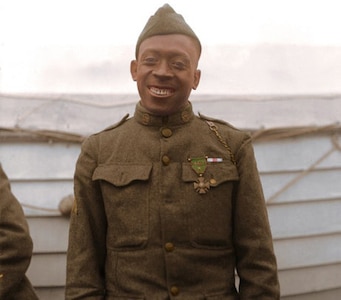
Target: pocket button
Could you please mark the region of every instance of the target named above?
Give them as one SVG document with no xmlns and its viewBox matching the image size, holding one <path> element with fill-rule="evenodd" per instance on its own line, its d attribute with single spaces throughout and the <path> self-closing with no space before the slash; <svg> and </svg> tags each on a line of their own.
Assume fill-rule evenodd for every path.
<svg viewBox="0 0 341 300">
<path fill-rule="evenodd" d="M 165 154 L 162 158 L 162 163 L 167 166 L 167 164 L 168 166 L 170 162 L 170 158 L 166 155 Z"/>
<path fill-rule="evenodd" d="M 177 296 L 179 293 L 179 288 L 176 286 L 172 286 L 170 290 L 170 291 L 173 296 Z"/>
<path fill-rule="evenodd" d="M 172 252 L 174 249 L 175 248 L 173 243 L 169 242 L 168 241 L 165 245 L 165 248 L 167 252 Z"/>
</svg>

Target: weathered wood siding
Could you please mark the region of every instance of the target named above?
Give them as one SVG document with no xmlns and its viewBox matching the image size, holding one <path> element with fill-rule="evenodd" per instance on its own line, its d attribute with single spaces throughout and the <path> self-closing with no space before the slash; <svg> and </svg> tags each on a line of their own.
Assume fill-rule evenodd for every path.
<svg viewBox="0 0 341 300">
<path fill-rule="evenodd" d="M 34 244 L 34 254 L 27 274 L 35 287 L 41 300 L 57 300 L 64 299 L 64 293 L 66 262 L 66 254 L 68 239 L 68 231 L 69 219 L 60 215 L 58 208 L 60 202 L 64 197 L 73 193 L 73 184 L 72 180 L 75 162 L 79 153 L 80 144 L 54 143 L 37 143 L 1 142 L 0 153 L 0 160 L 11 182 L 12 191 L 22 204 L 28 220 L 30 231 Z"/>
<path fill-rule="evenodd" d="M 199 99 L 193 103 L 204 114 L 228 120 L 238 127 L 254 131 L 265 130 L 264 134 L 258 132 L 254 144 L 257 161 L 265 193 L 278 263 L 282 294 L 282 299 L 289 300 L 341 299 L 341 146 L 341 131 L 337 124 L 341 115 L 341 98 L 330 97 L 309 99 L 300 97 L 294 102 L 294 98 L 285 99 L 267 98 L 263 101 L 255 99 L 240 100 L 209 97 L 207 101 Z M 0 100 L 0 127 L 7 127 L 0 131 L 0 161 L 11 181 L 13 191 L 23 205 L 26 213 L 34 243 L 34 253 L 28 274 L 42 300 L 63 299 L 65 279 L 66 255 L 68 232 L 68 219 L 60 215 L 58 208 L 60 200 L 73 192 L 72 181 L 75 163 L 80 150 L 79 136 L 68 136 L 68 142 L 48 132 L 37 134 L 36 130 L 41 129 L 55 130 L 78 134 L 82 136 L 101 129 L 119 120 L 126 113 L 134 109 L 134 103 L 128 99 L 128 105 L 110 104 L 106 97 L 102 100 L 103 107 L 81 104 L 76 101 L 69 102 L 34 98 L 26 100 L 2 96 Z M 297 130 L 297 126 L 305 126 L 304 130 Z M 278 127 L 287 127 L 281 131 Z"/>
<path fill-rule="evenodd" d="M 341 144 L 341 139 L 335 140 L 334 134 L 316 134 L 268 142 L 255 142 L 255 150 L 268 207 L 270 221 L 274 238 L 274 243 L 280 271 L 280 278 L 282 294 L 282 299 L 339 299 L 341 295 L 341 221 L 340 217 L 341 205 L 341 150 L 336 146 Z"/>
</svg>

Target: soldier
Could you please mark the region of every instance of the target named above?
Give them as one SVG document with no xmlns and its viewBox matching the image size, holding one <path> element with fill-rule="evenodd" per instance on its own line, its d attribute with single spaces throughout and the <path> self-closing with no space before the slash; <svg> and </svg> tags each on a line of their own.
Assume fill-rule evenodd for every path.
<svg viewBox="0 0 341 300">
<path fill-rule="evenodd" d="M 226 123 L 194 114 L 189 98 L 192 89 L 196 89 L 200 80 L 199 59 L 201 52 L 201 45 L 198 38 L 182 17 L 166 4 L 150 18 L 138 39 L 136 47 L 136 59 L 131 62 L 131 75 L 137 86 L 140 97 L 133 117 L 124 119 L 116 125 L 90 137 L 84 142 L 76 167 L 74 187 L 76 200 L 71 216 L 67 268 L 66 299 L 141 299 L 154 300 L 183 299 L 187 300 L 220 299 L 279 299 L 279 288 L 276 262 L 266 207 L 252 147 L 250 136 Z M 236 284 L 235 271 L 240 279 L 240 285 Z"/>
<path fill-rule="evenodd" d="M 38 299 L 31 284 L 25 274 L 29 266 L 32 254 L 33 244 L 29 234 L 28 225 L 21 206 L 16 198 L 11 192 L 10 185 L 7 177 L 0 164 L 0 300 L 36 300 Z"/>
</svg>

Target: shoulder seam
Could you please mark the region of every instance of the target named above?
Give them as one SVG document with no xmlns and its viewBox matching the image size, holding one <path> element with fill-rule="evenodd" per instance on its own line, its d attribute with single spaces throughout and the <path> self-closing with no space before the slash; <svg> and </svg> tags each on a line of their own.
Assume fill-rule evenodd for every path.
<svg viewBox="0 0 341 300">
<path fill-rule="evenodd" d="M 202 121 L 206 121 L 217 122 L 217 123 L 225 125 L 231 128 L 239 131 L 242 131 L 231 124 L 223 120 L 210 117 L 204 115 L 200 113 L 198 113 L 199 117 L 199 119 L 204 120 Z"/>
<path fill-rule="evenodd" d="M 97 133 L 95 134 L 97 134 L 111 130 L 116 128 L 120 126 L 128 120 L 129 114 L 128 112 L 120 121 L 102 130 Z"/>
</svg>

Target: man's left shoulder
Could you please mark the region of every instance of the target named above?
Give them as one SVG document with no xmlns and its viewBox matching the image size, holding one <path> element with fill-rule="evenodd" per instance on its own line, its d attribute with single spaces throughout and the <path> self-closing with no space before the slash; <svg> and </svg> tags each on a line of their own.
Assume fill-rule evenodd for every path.
<svg viewBox="0 0 341 300">
<path fill-rule="evenodd" d="M 199 119 L 207 123 L 209 127 L 210 126 L 214 126 L 222 128 L 224 128 L 227 130 L 243 133 L 245 134 L 245 131 L 242 130 L 223 120 L 214 118 L 198 113 Z"/>
</svg>

